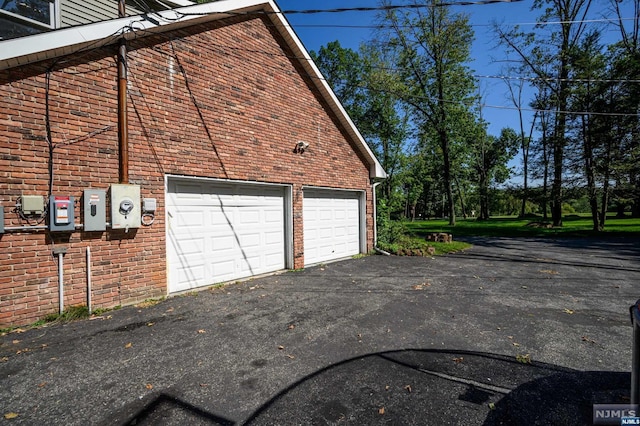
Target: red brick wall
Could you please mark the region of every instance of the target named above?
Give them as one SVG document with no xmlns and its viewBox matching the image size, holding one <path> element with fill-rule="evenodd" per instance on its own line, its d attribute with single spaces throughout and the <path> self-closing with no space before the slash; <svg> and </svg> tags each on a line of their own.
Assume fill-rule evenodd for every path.
<svg viewBox="0 0 640 426">
<path fill-rule="evenodd" d="M 64 258 L 65 306 L 86 303 L 86 246 L 92 251 L 93 306 L 110 307 L 166 295 L 167 283 L 164 212 L 164 179 L 166 174 L 197 176 L 289 184 L 293 185 L 295 268 L 303 267 L 302 185 L 367 190 L 367 248 L 373 248 L 372 194 L 367 167 L 326 105 L 315 92 L 310 79 L 267 22 L 259 18 L 203 25 L 131 42 L 128 57 L 129 183 L 141 185 L 142 197 L 155 197 L 159 203 L 154 225 L 125 231 L 49 233 L 45 230 L 7 233 L 0 237 L 0 327 L 28 323 L 58 310 L 57 258 L 52 253 L 53 248 L 63 246 L 68 250 Z M 53 146 L 53 194 L 76 196 L 76 223 L 81 223 L 81 199 L 83 188 L 106 189 L 118 180 L 117 101 L 117 72 L 114 46 L 57 60 L 0 72 L 0 203 L 4 205 L 6 227 L 25 224 L 12 209 L 21 194 L 47 195 L 49 182 L 46 102 L 48 68 L 49 124 Z M 304 154 L 293 153 L 294 145 L 301 140 L 311 144 Z"/>
</svg>

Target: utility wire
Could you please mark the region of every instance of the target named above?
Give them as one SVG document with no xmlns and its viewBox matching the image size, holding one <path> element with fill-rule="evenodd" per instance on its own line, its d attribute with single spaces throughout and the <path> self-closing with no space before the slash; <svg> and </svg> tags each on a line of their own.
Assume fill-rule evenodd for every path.
<svg viewBox="0 0 640 426">
<path fill-rule="evenodd" d="M 356 7 L 321 9 L 308 9 L 304 10 L 294 9 L 275 11 L 224 12 L 185 13 L 179 13 L 184 16 L 190 16 L 195 15 L 199 16 L 206 15 L 213 13 L 220 13 L 232 15 L 263 14 L 282 14 L 286 15 L 299 14 L 343 13 L 348 12 L 361 12 L 384 11 L 389 11 L 403 9 L 418 9 L 460 6 L 485 5 L 501 3 L 515 3 L 525 1 L 523 0 L 477 0 L 475 1 L 443 2 L 431 5 L 423 4 L 388 5 L 369 7 L 362 6 Z"/>
<path fill-rule="evenodd" d="M 264 62 L 257 57 L 258 54 L 267 55 L 271 57 L 277 56 L 290 60 L 305 60 L 307 59 L 283 54 L 275 54 L 259 50 L 255 50 L 238 47 L 227 46 L 203 41 L 196 41 L 183 38 L 179 38 L 180 42 L 184 45 L 194 47 L 199 51 L 214 52 L 225 55 L 232 55 L 235 51 L 238 57 L 244 58 L 245 63 L 251 63 L 264 69 L 265 67 Z M 615 117 L 637 117 L 638 113 L 609 113 L 593 111 L 561 111 L 553 109 L 549 110 L 508 106 L 485 104 L 473 104 L 480 107 L 485 108 L 504 110 L 539 112 L 551 113 L 555 114 L 578 115 L 606 116 Z M 402 97 L 399 93 L 386 90 L 377 89 L 364 85 L 359 85 L 358 88 L 365 90 L 369 90 L 388 94 L 398 98 Z M 436 101 L 435 98 L 424 96 L 410 96 L 413 100 Z M 324 77 L 305 73 L 303 76 L 308 78 L 328 82 Z M 443 99 L 442 102 L 452 105 L 468 105 L 462 102 Z M 275 72 L 282 72 L 282 69 L 277 66 L 269 67 Z M 154 48 L 156 51 L 169 56 L 174 56 L 158 48 Z M 244 53 L 252 53 L 248 56 Z M 172 41 L 168 37 L 167 41 Z"/>
</svg>

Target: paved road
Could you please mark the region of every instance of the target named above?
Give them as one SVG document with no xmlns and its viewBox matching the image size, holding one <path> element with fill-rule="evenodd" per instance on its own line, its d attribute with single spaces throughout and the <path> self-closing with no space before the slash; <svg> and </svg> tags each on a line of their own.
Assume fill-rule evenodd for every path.
<svg viewBox="0 0 640 426">
<path fill-rule="evenodd" d="M 594 403 L 628 403 L 631 353 L 631 330 L 628 307 L 640 297 L 640 241 L 630 240 L 592 240 L 474 239 L 472 250 L 436 258 L 370 256 L 274 275 L 167 300 L 151 307 L 128 307 L 93 319 L 13 333 L 0 337 L 0 424 L 253 424 L 439 424 L 589 424 Z M 11 420 L 1 415 L 18 414 Z"/>
</svg>

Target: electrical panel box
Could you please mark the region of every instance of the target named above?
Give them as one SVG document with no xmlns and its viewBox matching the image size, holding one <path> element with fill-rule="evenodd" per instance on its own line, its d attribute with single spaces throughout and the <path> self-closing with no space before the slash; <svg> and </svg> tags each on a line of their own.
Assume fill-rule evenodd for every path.
<svg viewBox="0 0 640 426">
<path fill-rule="evenodd" d="M 65 196 L 51 195 L 49 199 L 49 230 L 53 232 L 68 231 L 75 231 L 74 196 Z"/>
<path fill-rule="evenodd" d="M 45 202 L 44 201 L 44 197 L 39 195 L 26 195 L 22 194 L 21 197 L 21 205 L 22 213 L 26 215 L 42 215 L 44 211 Z"/>
<path fill-rule="evenodd" d="M 96 231 L 106 231 L 106 191 L 99 189 L 85 189 L 83 193 L 84 226 L 83 230 L 89 232 Z"/>
<path fill-rule="evenodd" d="M 4 206 L 0 205 L 0 234 L 3 234 L 4 232 Z"/>
<path fill-rule="evenodd" d="M 131 228 L 139 228 L 141 223 L 141 213 L 140 186 L 136 185 L 120 184 L 112 184 L 110 188 L 111 214 L 111 229 L 125 229 L 125 231 Z"/>
</svg>

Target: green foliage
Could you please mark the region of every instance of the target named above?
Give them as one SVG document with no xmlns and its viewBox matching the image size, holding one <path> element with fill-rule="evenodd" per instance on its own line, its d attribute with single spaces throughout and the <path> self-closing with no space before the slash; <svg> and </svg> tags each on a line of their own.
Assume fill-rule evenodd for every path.
<svg viewBox="0 0 640 426">
<path fill-rule="evenodd" d="M 405 231 L 403 223 L 399 221 L 395 221 L 391 219 L 391 210 L 386 200 L 382 199 L 378 201 L 377 218 L 377 242 L 379 246 L 387 246 L 391 244 L 395 244 L 405 233 Z"/>
<path fill-rule="evenodd" d="M 79 319 L 87 318 L 91 315 L 89 315 L 88 307 L 84 305 L 79 305 L 70 307 L 61 313 L 59 314 L 50 314 L 45 317 L 44 320 L 46 323 L 57 322 L 64 322 L 71 321 Z"/>
<path fill-rule="evenodd" d="M 617 218 L 612 215 L 607 218 L 607 230 L 599 232 L 593 231 L 590 215 L 571 215 L 563 217 L 563 227 L 553 227 L 549 224 L 544 222 L 540 216 L 529 216 L 525 218 L 512 217 L 493 217 L 488 220 L 480 221 L 474 219 L 460 220 L 455 227 L 451 227 L 446 220 L 436 220 L 404 222 L 406 229 L 411 233 L 419 236 L 437 232 L 447 232 L 459 237 L 470 236 L 499 237 L 567 237 L 604 236 L 625 236 L 636 237 L 640 236 L 640 218 Z"/>
<path fill-rule="evenodd" d="M 429 247 L 435 249 L 434 255 L 440 255 L 457 252 L 470 248 L 471 244 L 459 241 L 455 241 L 448 243 L 428 242 L 422 237 L 404 234 L 397 238 L 395 242 L 391 244 L 380 244 L 379 248 L 394 255 L 405 256 L 430 256 Z"/>
</svg>

